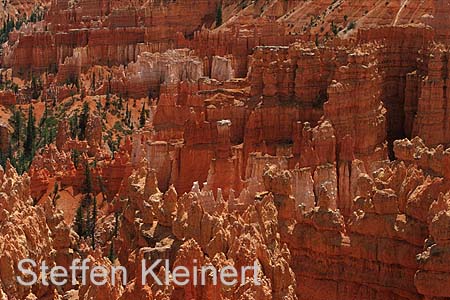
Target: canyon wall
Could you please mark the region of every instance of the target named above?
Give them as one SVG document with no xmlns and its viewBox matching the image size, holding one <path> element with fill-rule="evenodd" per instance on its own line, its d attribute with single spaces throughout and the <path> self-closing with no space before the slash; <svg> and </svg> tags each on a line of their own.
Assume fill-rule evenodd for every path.
<svg viewBox="0 0 450 300">
<path fill-rule="evenodd" d="M 0 180 L 0 297 L 7 299 L 225 299 L 344 300 L 350 299 L 391 300 L 440 300 L 450 298 L 449 279 L 450 162 L 449 97 L 448 1 L 299 1 L 232 1 L 52 0 L 42 20 L 13 29 L 1 47 L 0 140 Z M 66 266 L 72 258 L 91 258 L 91 265 L 126 266 L 130 281 L 124 286 L 116 284 L 57 287 L 40 285 L 27 289 L 14 282 L 19 259 L 25 257 Z M 241 286 L 214 285 L 210 277 L 204 286 L 179 286 L 172 280 L 163 288 L 152 282 L 139 286 L 142 259 L 170 258 L 169 273 L 175 266 L 206 264 L 218 267 L 256 265 L 262 267 L 257 276 L 263 284 L 257 286 L 247 279 Z M 30 148 L 28 143 L 33 136 L 38 137 Z"/>
</svg>

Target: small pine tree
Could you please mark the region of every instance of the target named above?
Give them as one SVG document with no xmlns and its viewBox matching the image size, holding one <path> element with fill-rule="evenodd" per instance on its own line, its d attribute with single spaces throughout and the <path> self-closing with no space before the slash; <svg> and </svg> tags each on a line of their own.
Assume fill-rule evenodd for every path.
<svg viewBox="0 0 450 300">
<path fill-rule="evenodd" d="M 55 182 L 53 191 L 52 202 L 53 206 L 56 207 L 57 201 L 60 197 L 58 194 L 59 190 L 59 187 L 58 182 Z"/>
<path fill-rule="evenodd" d="M 144 127 L 146 122 L 146 116 L 145 103 L 144 103 L 141 111 L 139 120 L 140 128 Z"/>
<path fill-rule="evenodd" d="M 119 213 L 117 212 L 115 212 L 115 222 L 114 227 L 113 236 L 116 237 L 118 236 L 119 222 Z"/>
<path fill-rule="evenodd" d="M 33 111 L 33 106 L 31 105 L 30 104 L 28 114 L 28 118 L 26 132 L 26 138 L 24 144 L 24 154 L 27 159 L 31 160 L 34 153 L 35 143 L 36 134 L 35 119 Z"/>
<path fill-rule="evenodd" d="M 85 140 L 86 138 L 86 129 L 89 117 L 90 111 L 89 106 L 87 102 L 84 102 L 81 115 L 80 116 L 78 124 L 78 136 L 79 140 Z"/>
<path fill-rule="evenodd" d="M 5 168 L 7 159 L 6 154 L 4 154 L 1 150 L 0 152 L 0 166 L 4 168 Z"/>
<path fill-rule="evenodd" d="M 40 81 L 41 80 L 37 78 L 33 75 L 32 77 L 31 84 L 32 95 L 31 95 L 33 99 L 38 99 L 41 94 L 41 89 L 42 89 Z"/>
<path fill-rule="evenodd" d="M 119 213 L 117 212 L 115 212 L 115 220 L 113 232 L 111 238 L 111 243 L 108 256 L 108 257 L 112 263 L 116 258 L 114 246 L 114 242 L 118 235 L 119 223 Z"/>
<path fill-rule="evenodd" d="M 121 95 L 119 95 L 118 105 L 118 109 L 121 110 L 122 110 L 123 106 L 123 99 Z"/>
<path fill-rule="evenodd" d="M 114 247 L 114 239 L 112 239 L 111 242 L 109 251 L 108 256 L 109 260 L 112 262 L 114 262 L 116 258 Z"/>
<path fill-rule="evenodd" d="M 88 232 L 86 232 L 86 235 L 91 237 L 92 248 L 95 249 L 95 234 L 96 230 L 97 208 L 97 203 L 96 199 L 92 195 L 93 190 L 91 174 L 90 168 L 88 163 L 86 163 L 85 168 L 85 176 L 84 189 L 85 197 L 83 202 L 85 206 L 90 207 L 92 204 L 92 211 L 89 217 L 87 218 L 88 222 Z"/>
<path fill-rule="evenodd" d="M 129 127 L 131 127 L 131 112 L 130 112 L 128 103 L 127 101 L 125 116 L 125 120 L 124 120 L 126 125 Z"/>
<path fill-rule="evenodd" d="M 153 97 L 153 93 L 151 89 L 148 91 L 148 98 L 150 101 Z"/>
<path fill-rule="evenodd" d="M 78 126 L 79 122 L 78 117 L 78 113 L 75 113 L 74 115 L 69 118 L 69 123 L 71 138 L 74 139 L 77 137 L 78 133 Z"/>
<path fill-rule="evenodd" d="M 107 201 L 107 196 L 106 196 L 107 194 L 106 187 L 104 183 L 103 178 L 100 176 L 98 176 L 98 182 L 100 190 L 101 190 L 102 196 L 103 201 Z"/>
<path fill-rule="evenodd" d="M 45 126 L 44 125 L 46 120 L 47 120 L 48 116 L 49 115 L 47 102 L 45 100 L 44 105 L 44 112 L 42 117 L 39 123 L 39 127 Z"/>
<path fill-rule="evenodd" d="M 92 247 L 94 250 L 96 246 L 95 241 L 96 224 L 97 214 L 97 202 L 95 198 L 93 200 L 92 216 L 91 221 L 91 230 L 90 230 Z"/>
<path fill-rule="evenodd" d="M 91 84 L 91 88 L 94 92 L 96 88 L 96 77 L 95 73 L 93 73 L 92 78 Z"/>
<path fill-rule="evenodd" d="M 355 21 L 351 21 L 348 25 L 347 30 L 351 30 L 356 28 L 356 23 Z"/>
<path fill-rule="evenodd" d="M 112 83 L 111 85 L 112 79 L 112 75 L 109 75 L 108 78 L 108 83 L 107 94 L 110 94 L 112 91 Z"/>
<path fill-rule="evenodd" d="M 100 100 L 99 98 L 96 102 L 96 107 L 97 111 L 101 113 L 102 109 L 102 105 Z"/>
<path fill-rule="evenodd" d="M 42 117 L 39 122 L 38 127 L 39 135 L 40 139 L 37 145 L 38 149 L 42 144 L 46 145 L 50 143 L 49 135 L 51 135 L 50 129 L 47 123 L 49 113 L 48 110 L 47 102 L 44 102 L 44 112 Z"/>
<path fill-rule="evenodd" d="M 218 27 L 222 25 L 223 21 L 223 12 L 222 3 L 220 3 L 217 9 L 216 18 L 216 27 Z"/>
<path fill-rule="evenodd" d="M 108 92 L 106 96 L 106 98 L 104 110 L 106 112 L 108 111 L 111 103 L 111 94 Z"/>
<path fill-rule="evenodd" d="M 76 233 L 81 237 L 83 237 L 85 233 L 84 230 L 84 217 L 82 205 L 83 207 L 82 203 L 78 208 L 76 212 L 75 220 L 74 221 L 74 225 Z"/>
<path fill-rule="evenodd" d="M 20 144 L 23 130 L 23 116 L 21 111 L 17 109 L 15 109 L 13 113 L 12 117 L 10 121 L 13 127 L 12 141 L 17 144 L 17 146 Z"/>
<path fill-rule="evenodd" d="M 331 29 L 334 35 L 338 35 L 339 31 L 338 27 L 336 26 L 334 22 L 332 22 L 331 25 Z"/>
<path fill-rule="evenodd" d="M 75 167 L 75 169 L 78 168 L 78 164 L 80 160 L 80 153 L 77 149 L 73 149 L 72 152 L 72 161 Z"/>
<path fill-rule="evenodd" d="M 84 188 L 83 192 L 89 197 L 91 196 L 92 192 L 92 181 L 90 168 L 88 163 L 86 161 L 85 168 L 85 178 L 83 186 Z M 88 201 L 87 205 L 91 204 Z"/>
</svg>

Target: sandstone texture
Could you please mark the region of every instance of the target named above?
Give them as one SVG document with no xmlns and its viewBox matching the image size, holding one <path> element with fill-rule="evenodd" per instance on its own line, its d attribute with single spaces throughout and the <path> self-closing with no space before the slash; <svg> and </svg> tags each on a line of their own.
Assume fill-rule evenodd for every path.
<svg viewBox="0 0 450 300">
<path fill-rule="evenodd" d="M 399 1 L 202 0 L 190 1 L 94 0 L 4 1 L 0 10 L 0 130 L 0 300 L 30 299 L 265 300 L 450 300 L 450 93 L 448 89 L 450 62 L 449 0 Z M 21 286 L 16 280 L 19 260 L 26 258 L 67 268 L 73 259 L 90 258 L 89 266 L 126 267 L 127 283 L 107 281 L 105 285 L 83 284 Z M 159 278 L 177 268 L 210 265 L 219 269 L 259 265 L 259 286 L 248 276 L 235 285 L 215 284 L 210 276 L 204 285 L 178 285 L 172 278 L 162 287 L 153 280 L 142 286 L 141 259 L 170 259 L 170 265 L 159 268 Z"/>
</svg>

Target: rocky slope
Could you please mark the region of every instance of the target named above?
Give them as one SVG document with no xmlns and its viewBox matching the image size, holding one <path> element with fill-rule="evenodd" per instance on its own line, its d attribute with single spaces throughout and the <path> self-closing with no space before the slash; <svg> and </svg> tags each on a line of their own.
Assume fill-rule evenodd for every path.
<svg viewBox="0 0 450 300">
<path fill-rule="evenodd" d="M 434 300 L 450 299 L 449 242 L 450 195 L 448 90 L 449 40 L 448 1 L 299 1 L 293 0 L 247 1 L 175 1 L 55 0 L 50 3 L 6 2 L 7 11 L 19 10 L 31 17 L 32 5 L 42 5 L 42 14 L 14 28 L 7 24 L 0 56 L 0 189 L 0 299 L 272 299 L 345 300 L 349 299 Z M 126 266 L 129 281 L 124 285 L 108 281 L 104 286 L 80 283 L 61 287 L 39 284 L 27 289 L 13 279 L 18 273 L 17 262 L 25 257 L 67 267 L 74 258 L 89 258 L 92 266 Z M 178 285 L 172 280 L 163 287 L 152 281 L 141 286 L 141 259 L 170 259 L 169 273 L 177 266 L 212 265 L 218 268 L 252 265 L 255 260 L 262 270 L 257 275 L 262 284 L 256 286 L 249 278 L 234 286 L 215 285 L 210 277 L 204 286 Z"/>
</svg>

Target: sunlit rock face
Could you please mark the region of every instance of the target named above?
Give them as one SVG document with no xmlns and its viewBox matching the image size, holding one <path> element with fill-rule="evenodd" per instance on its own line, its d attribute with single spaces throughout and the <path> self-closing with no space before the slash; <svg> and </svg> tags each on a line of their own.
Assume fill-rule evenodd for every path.
<svg viewBox="0 0 450 300">
<path fill-rule="evenodd" d="M 450 122 L 448 82 L 449 76 L 449 2 L 440 0 L 406 1 L 302 1 L 298 0 L 238 1 L 55 0 L 51 1 L 3 1 L 0 18 L 0 130 L 0 299 L 87 299 L 306 300 L 440 300 L 450 298 L 450 234 Z M 89 267 L 104 266 L 108 271 L 122 265 L 128 272 L 119 274 L 126 282 L 107 280 L 102 284 L 35 285 L 26 288 L 17 281 L 19 260 L 26 258 L 56 266 L 68 267 L 74 259 L 89 259 Z M 259 266 L 255 283 L 249 275 L 238 272 L 245 280 L 230 286 L 206 277 L 204 285 L 180 284 L 172 277 L 177 267 L 195 268 L 204 265 L 216 268 Z M 156 270 L 157 276 L 144 283 L 142 260 L 168 259 L 170 263 Z M 159 285 L 157 279 L 170 274 L 165 285 Z"/>
</svg>

